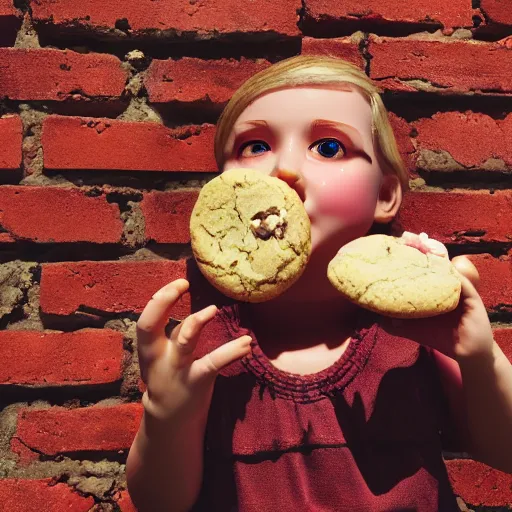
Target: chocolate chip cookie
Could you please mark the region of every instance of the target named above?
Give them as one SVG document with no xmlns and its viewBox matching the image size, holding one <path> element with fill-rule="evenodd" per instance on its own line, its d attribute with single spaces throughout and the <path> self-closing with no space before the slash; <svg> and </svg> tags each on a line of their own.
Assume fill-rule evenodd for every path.
<svg viewBox="0 0 512 512">
<path fill-rule="evenodd" d="M 191 243 L 194 256 L 201 271 L 213 286 L 229 297 L 246 302 L 260 302 L 272 299 L 285 291 L 300 277 L 308 261 L 311 248 L 310 221 L 299 195 L 282 180 L 251 169 L 233 169 L 224 172 L 206 184 L 202 189 L 193 210 L 190 223 Z"/>
</svg>

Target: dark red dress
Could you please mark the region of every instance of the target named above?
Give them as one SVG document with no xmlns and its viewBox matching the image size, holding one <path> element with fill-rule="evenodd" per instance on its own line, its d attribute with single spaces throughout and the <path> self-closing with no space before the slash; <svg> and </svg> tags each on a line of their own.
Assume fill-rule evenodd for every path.
<svg viewBox="0 0 512 512">
<path fill-rule="evenodd" d="M 345 353 L 334 365 L 314 375 L 300 376 L 278 370 L 269 361 L 254 338 L 252 355 L 224 370 L 217 379 L 209 415 L 205 445 L 205 466 L 202 490 L 194 511 L 238 511 L 242 512 L 359 511 L 458 511 L 441 453 L 441 434 L 447 426 L 447 408 L 441 389 L 435 364 L 429 351 L 409 340 L 390 336 L 380 325 L 378 315 L 362 312 L 359 324 Z M 238 306 L 225 307 L 203 335 L 197 353 L 198 358 L 223 343 L 248 332 L 240 324 Z"/>
</svg>

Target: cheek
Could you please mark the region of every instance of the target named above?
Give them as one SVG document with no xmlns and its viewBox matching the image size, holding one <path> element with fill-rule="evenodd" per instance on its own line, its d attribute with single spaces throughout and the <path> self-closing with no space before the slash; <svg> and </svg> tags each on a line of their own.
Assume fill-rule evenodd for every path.
<svg viewBox="0 0 512 512">
<path fill-rule="evenodd" d="M 305 174 L 307 188 L 306 193 L 311 199 L 311 207 L 314 214 L 342 219 L 345 223 L 350 224 L 364 222 L 369 218 L 373 219 L 380 183 L 380 175 L 369 165 L 358 165 L 346 165 L 342 168 L 334 169 L 311 170 Z"/>
</svg>

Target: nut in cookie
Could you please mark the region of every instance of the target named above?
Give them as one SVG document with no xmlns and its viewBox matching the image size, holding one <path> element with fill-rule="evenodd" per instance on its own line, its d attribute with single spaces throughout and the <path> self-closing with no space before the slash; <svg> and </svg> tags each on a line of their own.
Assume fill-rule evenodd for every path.
<svg viewBox="0 0 512 512">
<path fill-rule="evenodd" d="M 275 206 L 264 212 L 259 212 L 255 215 L 250 224 L 252 232 L 258 237 L 265 240 L 273 236 L 277 238 L 282 239 L 284 236 L 285 229 L 287 224 L 286 217 L 287 211 L 282 207 L 279 211 Z"/>
</svg>

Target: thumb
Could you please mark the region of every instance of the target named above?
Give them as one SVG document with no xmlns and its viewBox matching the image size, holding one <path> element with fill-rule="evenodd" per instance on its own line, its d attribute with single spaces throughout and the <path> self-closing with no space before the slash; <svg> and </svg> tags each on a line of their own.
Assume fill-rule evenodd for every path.
<svg viewBox="0 0 512 512">
<path fill-rule="evenodd" d="M 480 281 L 479 273 L 477 269 L 467 256 L 458 256 L 451 259 L 452 263 L 457 271 L 461 275 L 462 287 L 462 295 L 469 298 L 470 297 L 478 296 L 478 288 Z"/>
<path fill-rule="evenodd" d="M 452 262 L 458 272 L 468 279 L 475 288 L 478 288 L 480 280 L 479 273 L 475 266 L 467 256 L 457 256 L 452 259 Z"/>
</svg>

